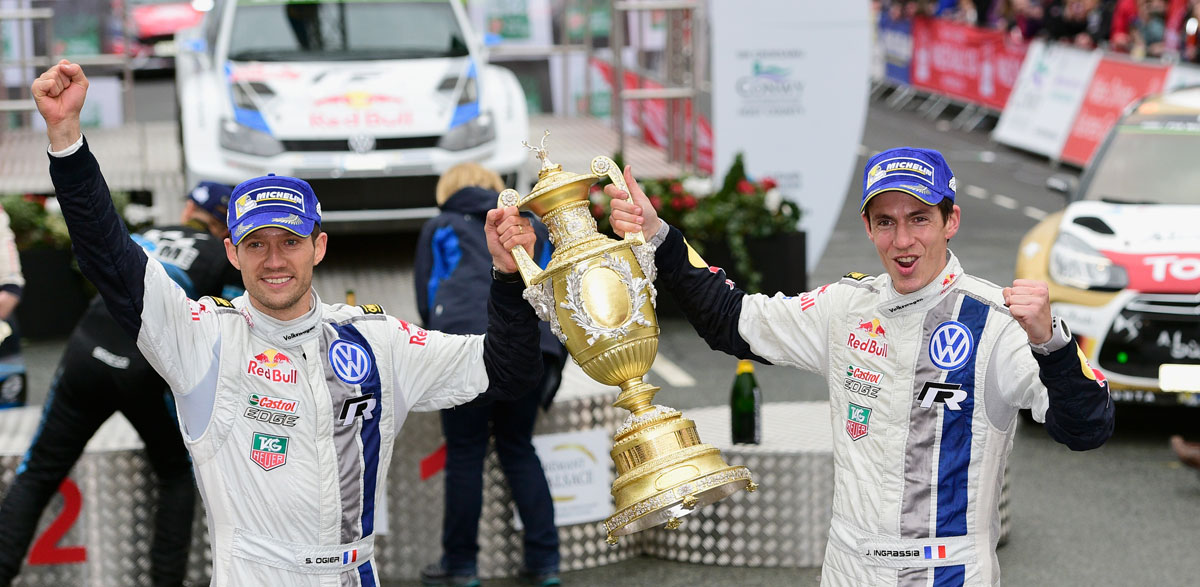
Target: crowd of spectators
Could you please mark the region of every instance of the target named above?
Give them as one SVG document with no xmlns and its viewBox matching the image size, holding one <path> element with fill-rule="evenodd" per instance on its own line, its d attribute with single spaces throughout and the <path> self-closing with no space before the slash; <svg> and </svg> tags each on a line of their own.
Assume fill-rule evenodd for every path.
<svg viewBox="0 0 1200 587">
<path fill-rule="evenodd" d="M 1084 49 L 1098 48 L 1128 54 L 1137 59 L 1154 58 L 1200 62 L 1200 53 L 1197 49 L 1197 30 L 1200 23 L 1200 0 L 878 0 L 880 10 L 886 10 L 892 19 L 911 18 L 920 15 L 953 20 L 985 28 L 1006 31 L 1015 39 L 1028 41 L 1037 38 L 1071 44 Z"/>
</svg>

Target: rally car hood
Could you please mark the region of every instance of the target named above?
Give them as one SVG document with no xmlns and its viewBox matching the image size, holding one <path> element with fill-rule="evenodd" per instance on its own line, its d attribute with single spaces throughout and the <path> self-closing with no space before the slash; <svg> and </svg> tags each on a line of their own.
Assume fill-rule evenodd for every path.
<svg viewBox="0 0 1200 587">
<path fill-rule="evenodd" d="M 1060 224 L 1060 231 L 1078 237 L 1127 271 L 1130 288 L 1137 291 L 1163 293 L 1194 293 L 1200 289 L 1200 222 L 1200 205 L 1140 205 L 1082 201 L 1068 205 Z"/>
<path fill-rule="evenodd" d="M 438 89 L 447 77 L 458 77 L 468 70 L 468 58 L 445 58 L 361 62 L 285 63 L 228 63 L 225 70 L 235 114 L 239 119 L 248 113 L 255 118 L 259 113 L 270 134 L 278 139 L 338 138 L 361 134 L 379 137 L 440 136 L 448 130 L 455 113 L 458 92 Z"/>
</svg>

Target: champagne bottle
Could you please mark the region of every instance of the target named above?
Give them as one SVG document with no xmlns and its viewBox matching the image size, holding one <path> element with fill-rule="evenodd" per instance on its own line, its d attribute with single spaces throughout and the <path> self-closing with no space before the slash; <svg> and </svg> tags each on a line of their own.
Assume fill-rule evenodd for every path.
<svg viewBox="0 0 1200 587">
<path fill-rule="evenodd" d="M 356 297 L 355 293 L 353 289 L 346 289 L 346 305 L 356 305 Z"/>
<path fill-rule="evenodd" d="M 738 364 L 736 376 L 733 383 L 731 395 L 731 411 L 732 441 L 736 444 L 759 444 L 761 440 L 761 393 L 754 376 L 753 362 L 747 360 L 741 360 Z"/>
</svg>

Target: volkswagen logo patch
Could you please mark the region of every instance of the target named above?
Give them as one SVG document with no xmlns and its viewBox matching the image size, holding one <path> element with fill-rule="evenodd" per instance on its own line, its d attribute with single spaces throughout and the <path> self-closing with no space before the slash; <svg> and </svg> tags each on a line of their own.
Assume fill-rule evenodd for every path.
<svg viewBox="0 0 1200 587">
<path fill-rule="evenodd" d="M 351 385 L 362 384 L 369 376 L 373 367 L 370 354 L 361 346 L 353 342 L 342 340 L 337 340 L 330 347 L 328 352 L 330 364 L 336 376 L 343 381 Z"/>
<path fill-rule="evenodd" d="M 942 323 L 933 331 L 929 345 L 929 355 L 934 365 L 941 369 L 949 371 L 962 367 L 972 355 L 974 344 L 973 338 L 968 328 L 960 322 L 954 321 L 947 321 Z"/>
</svg>

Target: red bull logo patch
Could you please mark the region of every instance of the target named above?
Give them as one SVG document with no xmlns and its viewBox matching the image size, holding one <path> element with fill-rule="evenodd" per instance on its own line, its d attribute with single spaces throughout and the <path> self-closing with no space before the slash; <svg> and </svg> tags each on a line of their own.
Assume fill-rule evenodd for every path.
<svg viewBox="0 0 1200 587">
<path fill-rule="evenodd" d="M 857 326 L 852 327 L 846 345 L 855 350 L 884 358 L 888 357 L 888 345 L 886 339 L 886 330 L 876 317 L 869 321 L 857 320 Z"/>
<path fill-rule="evenodd" d="M 864 321 L 860 320 L 856 330 L 864 333 L 871 338 L 882 337 L 886 337 L 886 332 L 879 319 L 875 318 L 870 321 Z"/>
<path fill-rule="evenodd" d="M 945 275 L 941 283 L 942 288 L 941 293 L 945 293 L 949 287 L 957 280 L 958 275 L 952 272 Z"/>
<path fill-rule="evenodd" d="M 800 294 L 799 298 L 801 312 L 806 311 L 816 305 L 817 299 L 830 286 L 827 284 L 818 289 Z"/>
<path fill-rule="evenodd" d="M 274 349 L 268 349 L 251 358 L 248 365 L 247 374 L 274 382 L 293 384 L 297 383 L 297 371 L 293 366 L 292 360 L 285 354 Z"/>
<path fill-rule="evenodd" d="M 425 330 L 411 325 L 403 320 L 399 320 L 400 324 L 400 329 L 407 333 L 410 336 L 408 341 L 410 345 L 425 346 L 427 342 L 428 332 Z"/>
</svg>

